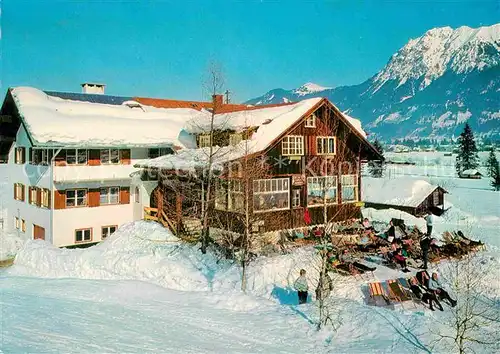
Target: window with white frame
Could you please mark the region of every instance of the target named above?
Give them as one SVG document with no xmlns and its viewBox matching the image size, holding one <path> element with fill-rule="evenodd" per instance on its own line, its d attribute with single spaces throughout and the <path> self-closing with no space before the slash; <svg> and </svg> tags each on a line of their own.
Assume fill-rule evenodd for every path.
<svg viewBox="0 0 500 354">
<path fill-rule="evenodd" d="M 275 179 L 267 179 L 255 180 L 253 183 L 253 203 L 255 212 L 273 210 L 284 210 L 290 208 L 289 202 L 290 200 L 290 184 L 288 178 L 277 178 Z"/>
<path fill-rule="evenodd" d="M 228 211 L 243 211 L 244 207 L 244 184 L 240 181 L 235 180 L 229 181 L 228 190 Z"/>
<path fill-rule="evenodd" d="M 206 147 L 210 147 L 211 145 L 211 143 L 210 134 L 203 134 L 198 136 L 198 147 L 201 148 Z"/>
<path fill-rule="evenodd" d="M 300 207 L 301 205 L 301 194 L 302 190 L 297 188 L 293 188 L 295 189 L 292 189 L 292 207 Z"/>
<path fill-rule="evenodd" d="M 89 229 L 83 229 L 75 230 L 75 241 L 76 243 L 83 242 L 87 242 L 92 240 L 92 229 L 88 228 Z"/>
<path fill-rule="evenodd" d="M 235 145 L 236 145 L 242 141 L 242 134 L 240 133 L 233 133 L 235 134 L 230 134 L 229 139 L 229 144 L 234 146 Z"/>
<path fill-rule="evenodd" d="M 316 118 L 315 114 L 312 114 L 306 118 L 305 123 L 305 127 L 315 128 L 316 126 Z"/>
<path fill-rule="evenodd" d="M 298 136 L 288 135 L 290 136 L 285 136 L 282 141 L 282 155 L 287 156 L 305 155 L 304 154 L 304 143 L 303 136 Z"/>
<path fill-rule="evenodd" d="M 25 162 L 25 148 L 23 147 L 17 147 L 15 150 L 15 157 L 14 155 L 15 164 L 24 164 Z"/>
<path fill-rule="evenodd" d="M 101 238 L 104 239 L 105 239 L 116 231 L 117 227 L 118 226 L 115 225 L 111 226 L 106 226 L 102 227 L 102 231 Z"/>
<path fill-rule="evenodd" d="M 353 202 L 357 201 L 358 191 L 358 180 L 357 175 L 353 174 L 354 175 L 342 175 L 341 177 L 342 193 L 342 201 L 345 202 Z"/>
<path fill-rule="evenodd" d="M 337 176 L 321 176 L 319 177 L 307 177 L 307 204 L 312 206 L 315 205 L 323 205 L 326 201 L 326 204 L 333 204 L 337 203 Z"/>
<path fill-rule="evenodd" d="M 101 149 L 100 152 L 100 160 L 101 164 L 119 164 L 120 162 L 119 149 Z"/>
<path fill-rule="evenodd" d="M 44 188 L 42 189 L 41 190 L 41 206 L 45 208 L 50 208 L 50 190 L 45 188 Z"/>
<path fill-rule="evenodd" d="M 119 203 L 119 192 L 120 188 L 118 187 L 103 187 L 105 188 L 100 188 L 100 205 L 117 204 Z"/>
<path fill-rule="evenodd" d="M 317 137 L 317 154 L 320 155 L 334 155 L 336 152 L 336 138 L 332 136 L 328 136 L 330 137 Z"/>
<path fill-rule="evenodd" d="M 87 204 L 87 190 L 85 189 L 75 189 L 71 190 L 66 190 L 66 207 L 73 207 L 86 206 Z"/>
<path fill-rule="evenodd" d="M 66 163 L 69 165 L 86 165 L 88 161 L 88 151 L 85 149 L 70 149 L 66 150 Z"/>
</svg>

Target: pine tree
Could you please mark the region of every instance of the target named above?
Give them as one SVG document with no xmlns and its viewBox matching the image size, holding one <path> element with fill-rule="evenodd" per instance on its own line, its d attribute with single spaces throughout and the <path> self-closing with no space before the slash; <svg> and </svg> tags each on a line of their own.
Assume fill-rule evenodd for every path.
<svg viewBox="0 0 500 354">
<path fill-rule="evenodd" d="M 385 168 L 383 161 L 377 161 L 379 160 L 375 161 L 369 161 L 368 166 L 369 172 L 372 177 L 380 178 L 383 177 L 383 173 Z M 375 140 L 373 144 L 374 148 L 383 156 L 384 152 L 383 146 L 379 140 Z"/>
<path fill-rule="evenodd" d="M 478 151 L 476 145 L 474 138 L 473 132 L 468 123 L 466 123 L 463 131 L 460 135 L 458 139 L 459 149 L 458 155 L 456 159 L 456 171 L 459 176 L 464 170 L 473 169 L 477 168 L 479 164 L 479 160 L 477 152 Z"/>
<path fill-rule="evenodd" d="M 497 169 L 498 161 L 495 154 L 494 148 L 492 147 L 491 149 L 487 160 L 486 163 L 487 172 L 489 177 L 494 177 L 495 171 L 496 167 Z"/>
<path fill-rule="evenodd" d="M 491 186 L 497 191 L 499 191 L 500 189 L 500 165 L 498 161 L 497 161 L 495 166 L 492 171 L 493 171 L 492 176 L 491 174 L 492 179 Z"/>
</svg>

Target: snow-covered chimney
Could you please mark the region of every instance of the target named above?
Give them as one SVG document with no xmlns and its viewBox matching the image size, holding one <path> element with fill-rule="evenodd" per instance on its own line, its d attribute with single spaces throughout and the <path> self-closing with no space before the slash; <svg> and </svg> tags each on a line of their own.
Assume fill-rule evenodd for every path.
<svg viewBox="0 0 500 354">
<path fill-rule="evenodd" d="M 104 94 L 105 84 L 99 83 L 93 83 L 87 82 L 81 84 L 82 88 L 82 92 L 86 94 Z"/>
</svg>

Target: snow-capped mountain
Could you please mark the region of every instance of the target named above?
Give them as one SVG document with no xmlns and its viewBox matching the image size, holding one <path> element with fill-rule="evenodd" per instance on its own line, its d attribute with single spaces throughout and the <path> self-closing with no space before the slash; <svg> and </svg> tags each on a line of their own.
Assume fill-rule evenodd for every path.
<svg viewBox="0 0 500 354">
<path fill-rule="evenodd" d="M 360 118 L 371 133 L 386 139 L 392 138 L 449 137 L 458 133 L 465 121 L 469 122 L 477 132 L 485 136 L 500 137 L 500 24 L 478 28 L 462 27 L 455 29 L 448 27 L 431 29 L 422 36 L 411 40 L 390 58 L 386 66 L 373 77 L 358 85 L 328 88 L 309 83 L 292 90 L 275 89 L 260 97 L 246 102 L 250 104 L 262 104 L 294 101 L 317 96 L 328 97 L 341 109 L 353 116 Z"/>
</svg>

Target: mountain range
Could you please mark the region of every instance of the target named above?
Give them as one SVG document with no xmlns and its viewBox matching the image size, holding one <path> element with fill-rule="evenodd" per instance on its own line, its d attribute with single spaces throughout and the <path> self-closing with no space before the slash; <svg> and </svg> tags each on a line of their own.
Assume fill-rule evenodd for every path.
<svg viewBox="0 0 500 354">
<path fill-rule="evenodd" d="M 247 104 L 258 105 L 294 101 L 320 96 L 328 98 L 344 112 L 361 120 L 371 139 L 376 137 L 386 141 L 393 141 L 397 139 L 408 139 L 419 140 L 423 138 L 439 139 L 456 137 L 462 131 L 464 122 L 468 122 L 479 137 L 500 139 L 500 23 L 488 27 L 472 28 L 465 26 L 455 29 L 449 27 L 433 28 L 420 37 L 412 39 L 391 57 L 385 67 L 372 77 L 357 85 L 330 88 L 311 83 L 307 83 L 298 88 L 290 90 L 274 89 L 259 97 L 249 100 Z"/>
</svg>

